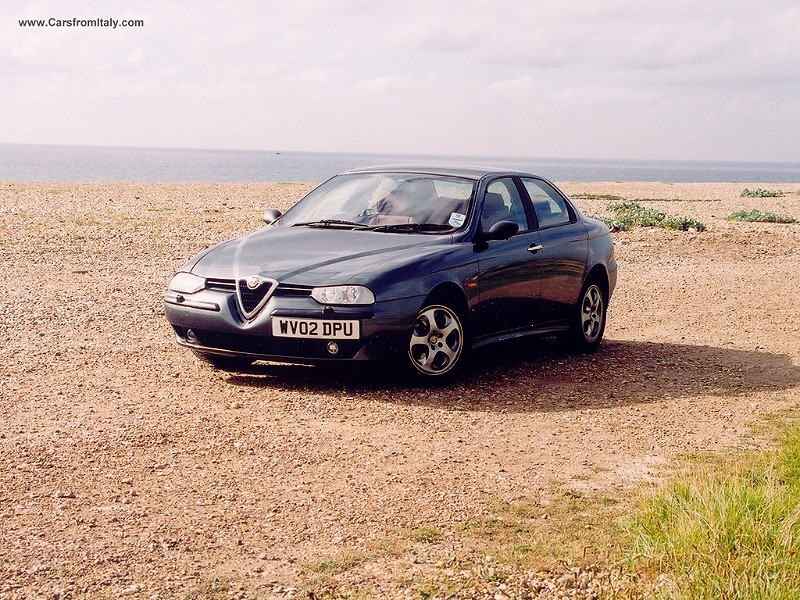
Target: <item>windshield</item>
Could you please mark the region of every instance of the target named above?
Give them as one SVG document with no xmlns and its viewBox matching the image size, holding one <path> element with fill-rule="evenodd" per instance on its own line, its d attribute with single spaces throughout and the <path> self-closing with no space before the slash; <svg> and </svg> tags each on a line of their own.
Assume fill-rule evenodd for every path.
<svg viewBox="0 0 800 600">
<path fill-rule="evenodd" d="M 402 173 L 368 173 L 337 176 L 315 189 L 294 206 L 278 221 L 278 225 L 293 226 L 330 226 L 372 229 L 379 231 L 449 231 L 460 228 L 465 225 L 475 185 L 471 180 L 442 176 Z"/>
</svg>

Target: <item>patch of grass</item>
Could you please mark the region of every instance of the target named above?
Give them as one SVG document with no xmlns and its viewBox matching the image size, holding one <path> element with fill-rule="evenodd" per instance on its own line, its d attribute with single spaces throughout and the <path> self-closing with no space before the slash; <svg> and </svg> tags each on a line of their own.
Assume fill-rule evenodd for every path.
<svg viewBox="0 0 800 600">
<path fill-rule="evenodd" d="M 656 227 L 686 231 L 704 231 L 706 228 L 704 224 L 692 218 L 683 216 L 678 217 L 670 216 L 663 212 L 652 208 L 645 207 L 635 201 L 625 201 L 611 204 L 606 208 L 614 214 L 611 218 L 599 218 L 608 226 L 611 231 L 626 231 L 635 226 L 646 227 Z"/>
<path fill-rule="evenodd" d="M 643 504 L 629 524 L 636 564 L 641 568 L 657 570 L 668 575 L 668 585 L 654 597 L 667 599 L 758 598 L 787 599 L 800 597 L 800 427 L 794 426 L 786 431 L 777 450 L 772 453 L 745 454 L 687 463 L 671 482 Z"/>
<path fill-rule="evenodd" d="M 365 562 L 367 558 L 363 553 L 355 551 L 342 551 L 330 556 L 310 561 L 306 565 L 309 570 L 319 573 L 338 573 L 349 570 Z"/>
<path fill-rule="evenodd" d="M 401 555 L 406 550 L 406 546 L 404 542 L 397 538 L 392 538 L 386 537 L 369 543 L 368 548 L 375 556 L 394 557 Z"/>
<path fill-rule="evenodd" d="M 701 198 L 697 199 L 675 198 L 638 198 L 633 201 L 638 202 L 704 202 L 721 202 L 721 199 L 709 199 Z"/>
<path fill-rule="evenodd" d="M 420 594 L 420 598 L 424 600 L 435 598 L 440 591 L 435 587 L 429 586 L 424 586 L 418 589 L 418 593 Z"/>
<path fill-rule="evenodd" d="M 784 195 L 784 192 L 777 190 L 772 190 L 759 188 L 752 190 L 745 188 L 740 195 L 742 197 L 758 197 L 762 198 L 769 197 L 779 197 Z"/>
<path fill-rule="evenodd" d="M 780 215 L 770 212 L 762 211 L 759 209 L 755 208 L 751 210 L 740 210 L 732 213 L 725 217 L 726 220 L 750 222 L 785 223 L 796 223 L 797 219 L 788 215 Z"/>
<path fill-rule="evenodd" d="M 289 595 L 284 595 L 285 598 L 294 598 L 308 600 L 369 600 L 374 597 L 369 591 L 361 590 L 356 591 L 351 588 L 341 589 L 335 579 L 327 575 L 314 577 L 304 582 L 300 593 L 293 596 Z"/>
<path fill-rule="evenodd" d="M 622 550 L 623 538 L 619 520 L 625 512 L 623 498 L 612 501 L 606 496 L 583 494 L 564 485 L 551 488 L 548 500 L 528 498 L 492 504 L 485 514 L 472 517 L 462 526 L 462 532 L 470 540 L 469 545 L 477 555 L 490 555 L 501 563 L 529 569 L 554 568 L 563 562 L 575 564 L 587 561 L 600 561 Z"/>
<path fill-rule="evenodd" d="M 442 533 L 436 529 L 431 527 L 421 527 L 413 529 L 409 534 L 409 537 L 413 540 L 417 542 L 432 543 L 442 539 Z"/>
<path fill-rule="evenodd" d="M 608 194 L 579 193 L 577 194 L 571 194 L 570 197 L 577 200 L 604 200 L 609 202 L 620 203 L 630 201 L 625 198 L 620 196 Z M 632 202 L 640 203 L 655 202 L 721 202 L 721 199 L 701 199 L 673 198 L 635 198 Z"/>
<path fill-rule="evenodd" d="M 184 596 L 184 600 L 227 600 L 229 597 L 228 592 L 230 588 L 229 582 L 223 578 L 213 577 L 204 580 L 195 587 L 188 591 Z"/>
<path fill-rule="evenodd" d="M 626 200 L 622 197 L 614 195 L 604 194 L 581 193 L 569 195 L 572 199 L 595 200 L 603 200 L 611 202 L 618 202 Z"/>
<path fill-rule="evenodd" d="M 81 227 L 85 226 L 88 227 L 100 225 L 102 224 L 102 221 L 98 219 L 96 215 L 87 214 L 83 216 L 74 216 L 71 220 L 73 224 Z"/>
</svg>

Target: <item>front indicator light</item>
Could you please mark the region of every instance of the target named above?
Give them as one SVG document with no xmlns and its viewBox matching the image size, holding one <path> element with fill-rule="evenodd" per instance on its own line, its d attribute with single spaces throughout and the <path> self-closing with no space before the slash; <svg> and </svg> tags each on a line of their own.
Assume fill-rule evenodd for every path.
<svg viewBox="0 0 800 600">
<path fill-rule="evenodd" d="M 363 286 L 346 286 L 334 286 L 314 288 L 311 293 L 311 297 L 320 304 L 331 305 L 369 305 L 375 303 L 375 297 L 372 291 Z"/>
<path fill-rule="evenodd" d="M 205 279 L 193 274 L 185 272 L 179 272 L 174 275 L 168 286 L 170 290 L 182 294 L 193 294 L 205 288 Z"/>
</svg>

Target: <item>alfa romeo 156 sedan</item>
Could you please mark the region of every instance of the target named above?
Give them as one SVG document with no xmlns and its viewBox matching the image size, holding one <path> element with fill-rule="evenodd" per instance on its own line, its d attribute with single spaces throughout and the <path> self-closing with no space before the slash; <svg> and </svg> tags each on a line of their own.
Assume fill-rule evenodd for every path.
<svg viewBox="0 0 800 600">
<path fill-rule="evenodd" d="M 392 360 L 411 374 L 432 381 L 454 376 L 472 348 L 521 336 L 565 336 L 580 351 L 594 351 L 602 341 L 608 304 L 616 283 L 617 269 L 611 236 L 605 224 L 587 217 L 547 179 L 523 172 L 473 168 L 387 166 L 356 169 L 339 174 L 317 187 L 283 214 L 273 209 L 264 212 L 265 227 L 202 251 L 181 267 L 169 283 L 165 296 L 165 311 L 178 343 L 219 368 L 235 370 L 260 360 L 309 364 L 334 361 Z"/>
</svg>

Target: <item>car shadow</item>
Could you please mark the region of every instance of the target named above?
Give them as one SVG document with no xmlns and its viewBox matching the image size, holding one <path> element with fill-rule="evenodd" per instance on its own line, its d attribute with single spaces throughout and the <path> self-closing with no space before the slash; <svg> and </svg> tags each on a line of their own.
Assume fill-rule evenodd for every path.
<svg viewBox="0 0 800 600">
<path fill-rule="evenodd" d="M 732 396 L 765 391 L 778 391 L 800 386 L 800 367 L 794 365 L 790 356 L 763 351 L 696 345 L 607 339 L 596 353 L 581 355 L 572 354 L 554 339 L 513 341 L 494 345 L 475 352 L 457 379 L 448 384 L 423 387 L 397 375 L 397 369 L 378 365 L 338 364 L 330 366 L 309 366 L 257 363 L 246 372 L 226 374 L 226 381 L 232 385 L 314 393 L 357 395 L 382 402 L 432 406 L 445 409 L 519 412 L 599 408 L 650 402 L 670 398 L 712 395 Z"/>
</svg>

